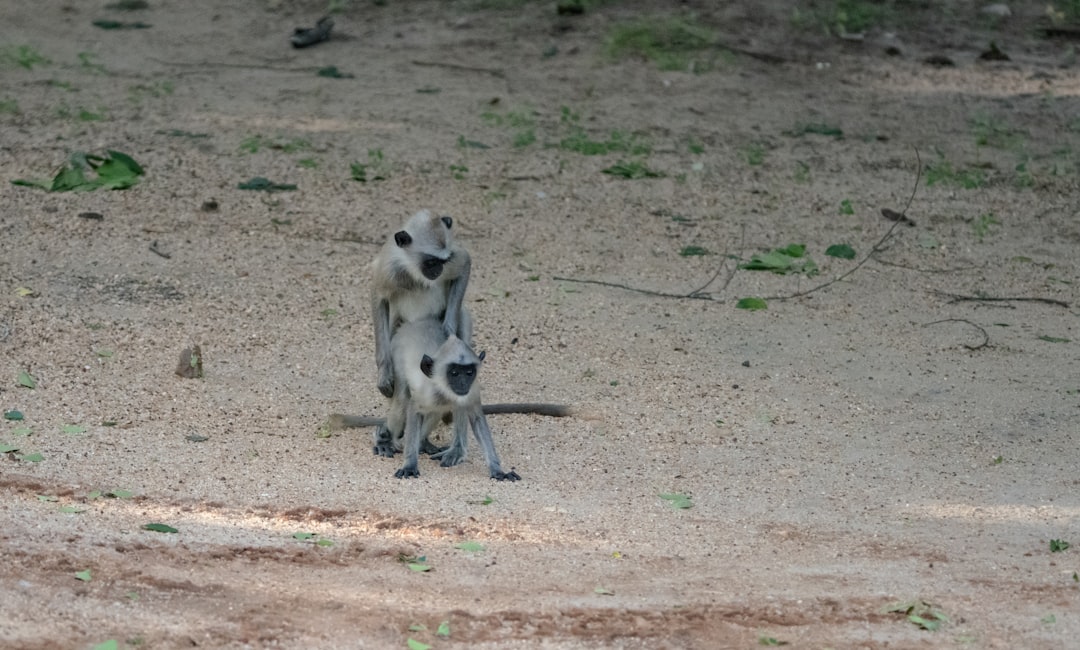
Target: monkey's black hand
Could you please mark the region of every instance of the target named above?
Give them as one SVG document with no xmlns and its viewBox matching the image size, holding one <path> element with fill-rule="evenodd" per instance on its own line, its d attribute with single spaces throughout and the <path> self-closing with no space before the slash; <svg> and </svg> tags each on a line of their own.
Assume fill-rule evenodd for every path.
<svg viewBox="0 0 1080 650">
<path fill-rule="evenodd" d="M 393 397 L 394 391 L 394 384 L 393 367 L 389 364 L 379 365 L 379 373 L 377 383 L 377 387 L 381 394 L 388 398 Z"/>
<path fill-rule="evenodd" d="M 373 446 L 373 451 L 374 455 L 380 456 L 388 458 L 394 458 L 395 450 L 391 442 L 379 442 Z"/>
<path fill-rule="evenodd" d="M 499 471 L 491 473 L 491 478 L 498 481 L 517 481 L 522 479 L 513 469 L 509 472 L 503 472 Z"/>
<path fill-rule="evenodd" d="M 418 478 L 420 474 L 417 467 L 403 467 L 395 472 L 395 477 L 400 479 L 403 478 Z"/>
</svg>

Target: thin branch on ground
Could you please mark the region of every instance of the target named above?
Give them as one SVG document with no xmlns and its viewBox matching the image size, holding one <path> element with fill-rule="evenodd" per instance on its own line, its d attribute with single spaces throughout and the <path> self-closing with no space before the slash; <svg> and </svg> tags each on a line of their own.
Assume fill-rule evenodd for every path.
<svg viewBox="0 0 1080 650">
<path fill-rule="evenodd" d="M 613 288 L 617 288 L 652 296 L 670 298 L 686 298 L 704 300 L 716 300 L 707 294 L 692 295 L 690 294 L 676 294 L 649 290 L 632 287 L 624 284 L 595 280 L 570 278 L 558 276 L 553 276 L 553 280 L 585 284 L 591 284 Z"/>
<path fill-rule="evenodd" d="M 501 78 L 505 78 L 505 72 L 500 69 L 488 68 L 464 65 L 447 62 L 432 61 L 412 60 L 413 65 L 429 67 L 438 67 L 453 70 L 468 72 L 475 72 L 487 74 Z"/>
<path fill-rule="evenodd" d="M 722 273 L 726 260 L 725 254 L 725 261 L 720 268 L 707 283 L 700 288 L 687 294 L 677 294 L 638 288 L 624 284 L 597 280 L 582 279 L 554 276 L 553 280 L 617 288 L 656 297 L 675 298 L 686 298 L 702 300 L 717 301 L 711 294 L 701 293 Z M 807 290 L 784 296 L 776 296 L 765 298 L 765 300 L 787 300 L 804 296 L 827 287 L 846 278 L 863 266 L 874 254 L 878 252 L 899 225 L 906 223 L 903 219 L 897 219 L 880 240 L 872 247 L 870 252 L 851 269 L 834 279 Z M 922 170 L 921 158 L 916 147 L 917 169 L 912 191 L 900 215 L 905 216 L 917 192 Z M 736 262 L 722 289 L 726 290 L 739 266 Z M 745 238 L 745 226 L 742 234 Z"/>
<path fill-rule="evenodd" d="M 1068 308 L 1070 307 L 1069 303 L 1059 300 L 1049 298 L 1020 296 L 1008 297 L 1003 296 L 969 295 L 956 294 L 935 290 L 934 293 L 951 299 L 950 303 L 969 301 L 974 302 L 1011 302 L 1015 301 L 1028 302 L 1038 302 Z"/>
<path fill-rule="evenodd" d="M 823 289 L 844 279 L 858 270 L 873 257 L 891 236 L 897 227 L 905 223 L 904 219 L 893 219 L 893 224 L 876 244 L 871 248 L 870 252 L 851 269 L 829 281 L 807 290 L 784 296 L 775 296 L 763 298 L 765 300 L 786 300 L 801 297 Z M 917 160 L 917 171 L 912 191 L 903 210 L 898 214 L 906 219 L 906 214 L 917 192 L 922 170 L 921 158 L 916 147 L 915 152 Z"/>
<path fill-rule="evenodd" d="M 875 257 L 874 261 L 879 264 L 911 271 L 919 273 L 950 273 L 967 271 L 972 270 L 979 270 L 985 268 L 985 265 L 981 266 L 973 265 L 969 266 L 948 268 L 944 269 L 920 268 L 885 260 Z"/>
<path fill-rule="evenodd" d="M 965 323 L 974 327 L 983 335 L 983 341 L 981 344 L 974 346 L 963 344 L 966 349 L 973 350 L 977 350 L 986 347 L 989 343 L 989 336 L 986 330 L 979 325 L 969 320 L 962 319 L 949 318 L 923 324 L 923 327 L 925 327 L 942 323 L 955 322 Z"/>
</svg>

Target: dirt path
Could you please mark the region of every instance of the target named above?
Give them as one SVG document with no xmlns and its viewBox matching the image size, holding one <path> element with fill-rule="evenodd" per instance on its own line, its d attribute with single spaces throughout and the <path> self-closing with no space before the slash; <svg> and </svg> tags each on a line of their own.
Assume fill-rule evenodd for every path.
<svg viewBox="0 0 1080 650">
<path fill-rule="evenodd" d="M 861 43 L 828 36 L 837 19 L 824 2 L 793 13 L 786 3 L 681 3 L 730 47 L 781 61 L 712 48 L 693 55 L 697 73 L 663 70 L 639 57 L 611 61 L 604 40 L 633 16 L 671 15 L 665 2 L 599 3 L 580 16 L 557 16 L 551 3 L 350 3 L 328 42 L 300 51 L 287 45 L 293 26 L 314 24 L 325 3 L 193 1 L 124 12 L 81 3 L 7 3 L 0 11 L 0 406 L 25 418 L 1 422 L 0 529 L 0 647 L 89 648 L 113 638 L 120 648 L 236 647 L 405 648 L 409 638 L 441 648 L 750 648 L 772 639 L 802 648 L 1067 648 L 1080 636 L 1080 453 L 1077 449 L 1080 132 L 1080 79 L 1067 42 L 1037 37 L 1041 8 L 997 22 L 967 3 L 880 15 Z M 450 471 L 424 461 L 420 480 L 394 480 L 397 462 L 373 456 L 367 431 L 316 435 L 329 412 L 378 413 L 365 265 L 390 231 L 421 206 L 451 215 L 475 261 L 469 294 L 487 401 L 541 400 L 576 404 L 585 418 L 493 417 L 502 460 L 525 477 L 519 484 L 492 483 L 477 457 Z M 52 193 L 8 181 L 51 177 L 73 151 L 129 153 L 146 173 L 128 190 Z M 735 270 L 737 261 L 803 243 L 818 275 Z M 895 602 L 928 602 L 949 619 L 932 633 L 885 608 Z M 201 344 L 206 377 L 189 381 L 173 373 L 181 349 Z M 296 187 L 295 191 L 240 191 L 255 176 Z M 696 298 L 678 299 L 555 278 L 594 280 Z M 904 209 L 915 225 L 894 226 L 880 211 Z M 979 61 L 992 39 L 1012 61 Z M 99 29 L 97 19 L 152 25 L 145 29 Z M 736 309 L 745 297 L 766 297 L 767 310 Z M 873 256 L 841 281 L 785 301 L 852 270 L 882 242 Z M 680 510 L 660 494 L 685 494 L 694 507 Z M 853 260 L 825 255 L 837 243 L 854 248 Z M 945 294 L 1040 300 L 954 300 Z M 148 522 L 172 525 L 176 534 L 143 530 Z M 923 63 L 929 56 L 949 57 L 953 68 Z M 345 79 L 316 74 L 332 65 Z M 1075 547 L 1051 553 L 1052 539 Z"/>
</svg>

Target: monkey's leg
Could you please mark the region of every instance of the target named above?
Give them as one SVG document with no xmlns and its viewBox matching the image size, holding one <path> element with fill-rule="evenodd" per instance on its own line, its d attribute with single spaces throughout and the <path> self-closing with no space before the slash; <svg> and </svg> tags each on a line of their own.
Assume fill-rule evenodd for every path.
<svg viewBox="0 0 1080 650">
<path fill-rule="evenodd" d="M 445 467 L 451 467 L 460 464 L 465 460 L 467 453 L 468 431 L 468 421 L 467 412 L 459 409 L 454 412 L 453 417 L 454 437 L 450 446 L 438 453 L 430 455 L 434 459 L 441 459 L 440 466 Z"/>
<path fill-rule="evenodd" d="M 479 406 L 474 408 L 469 417 L 473 431 L 483 451 L 489 470 L 489 474 L 492 479 L 498 480 L 516 481 L 522 479 L 512 468 L 510 472 L 503 472 L 500 461 L 494 447 L 492 436 L 482 410 Z"/>
<path fill-rule="evenodd" d="M 386 300 L 376 298 L 373 302 L 372 311 L 374 327 L 375 348 L 376 360 L 378 370 L 377 389 L 386 397 L 394 396 L 395 382 L 391 343 L 391 329 L 389 305 Z"/>
<path fill-rule="evenodd" d="M 401 439 L 405 432 L 406 420 L 406 407 L 409 400 L 408 389 L 404 381 L 399 381 L 395 387 L 385 422 L 377 426 L 374 433 L 374 442 L 373 453 L 378 456 L 392 458 L 397 450 L 401 449 Z"/>
<path fill-rule="evenodd" d="M 418 412 L 410 405 L 407 411 L 405 430 L 404 462 L 401 468 L 394 473 L 396 478 L 412 478 L 419 477 L 418 460 L 421 440 L 425 438 L 436 418 Z"/>
</svg>

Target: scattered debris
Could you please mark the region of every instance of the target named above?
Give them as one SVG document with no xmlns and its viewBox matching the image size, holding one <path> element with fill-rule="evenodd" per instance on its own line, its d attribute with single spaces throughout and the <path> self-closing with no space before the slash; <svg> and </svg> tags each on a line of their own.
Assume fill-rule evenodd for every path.
<svg viewBox="0 0 1080 650">
<path fill-rule="evenodd" d="M 334 25 L 334 20 L 329 16 L 325 16 L 316 23 L 314 28 L 307 28 L 299 27 L 295 28 L 294 33 L 290 40 L 294 48 L 303 48 L 308 47 L 329 39 L 331 30 Z"/>
<path fill-rule="evenodd" d="M 995 42 L 991 41 L 989 49 L 979 54 L 979 59 L 985 61 L 1011 61 L 1010 57 L 999 48 Z"/>
<path fill-rule="evenodd" d="M 881 211 L 882 216 L 891 221 L 898 222 L 913 228 L 916 225 L 914 221 L 904 213 L 894 211 L 888 208 L 882 208 Z"/>
</svg>

